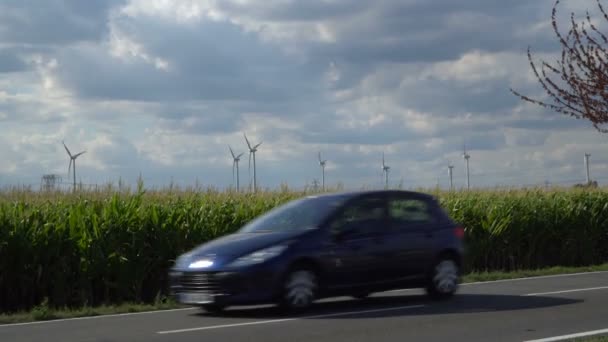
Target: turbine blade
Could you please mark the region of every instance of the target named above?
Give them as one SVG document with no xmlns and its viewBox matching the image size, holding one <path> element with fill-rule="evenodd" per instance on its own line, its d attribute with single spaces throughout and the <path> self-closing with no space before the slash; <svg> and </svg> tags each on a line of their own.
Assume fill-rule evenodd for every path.
<svg viewBox="0 0 608 342">
<path fill-rule="evenodd" d="M 258 144 L 254 146 L 254 149 L 258 148 L 261 144 L 262 146 L 262 142 L 258 143 Z"/>
<path fill-rule="evenodd" d="M 229 145 L 229 147 L 230 151 L 233 158 L 234 159 L 236 159 L 235 155 L 233 151 Z"/>
<path fill-rule="evenodd" d="M 318 152 L 318 159 L 320 163 L 322 163 L 321 152 Z"/>
<path fill-rule="evenodd" d="M 248 146 L 251 151 L 251 148 L 252 150 L 251 145 L 245 133 L 244 136 L 244 137 Z"/>
<path fill-rule="evenodd" d="M 77 154 L 73 157 L 75 159 L 80 156 L 86 153 L 86 151 L 82 151 L 84 152 L 81 152 Z"/>
<path fill-rule="evenodd" d="M 70 175 L 73 159 L 71 157 L 70 160 L 68 170 L 68 177 L 69 179 Z"/>
<path fill-rule="evenodd" d="M 240 153 L 236 158 L 236 159 L 240 159 L 240 157 L 245 153 Z"/>
<path fill-rule="evenodd" d="M 62 142 L 64 147 L 69 156 L 72 157 L 72 155 L 70 151 L 63 141 Z"/>
</svg>

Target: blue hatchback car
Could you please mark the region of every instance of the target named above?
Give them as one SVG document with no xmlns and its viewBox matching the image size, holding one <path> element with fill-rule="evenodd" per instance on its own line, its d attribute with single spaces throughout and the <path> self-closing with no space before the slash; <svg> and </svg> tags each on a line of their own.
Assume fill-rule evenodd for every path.
<svg viewBox="0 0 608 342">
<path fill-rule="evenodd" d="M 463 260 L 463 244 L 464 230 L 449 217 L 433 196 L 418 192 L 394 190 L 372 190 L 302 197 L 277 207 L 249 222 L 237 232 L 203 244 L 179 257 L 169 272 L 170 290 L 180 303 L 199 306 L 210 312 L 218 312 L 231 305 L 278 304 L 290 310 L 308 308 L 316 299 L 346 295 L 362 299 L 372 293 L 407 288 L 424 288 L 432 298 L 448 298 L 458 290 Z"/>
</svg>

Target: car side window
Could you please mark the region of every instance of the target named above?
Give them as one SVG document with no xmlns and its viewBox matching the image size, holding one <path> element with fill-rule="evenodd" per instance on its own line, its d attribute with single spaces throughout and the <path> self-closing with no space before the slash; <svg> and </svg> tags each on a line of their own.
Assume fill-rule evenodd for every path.
<svg viewBox="0 0 608 342">
<path fill-rule="evenodd" d="M 431 223 L 435 221 L 432 214 L 430 205 L 425 201 L 420 199 L 406 198 L 392 198 L 388 204 L 388 210 L 389 218 L 400 223 L 413 224 Z"/>
<path fill-rule="evenodd" d="M 335 234 L 353 227 L 358 230 L 358 233 L 372 232 L 382 227 L 378 226 L 377 223 L 381 223 L 386 217 L 386 208 L 384 199 L 380 197 L 367 197 L 346 206 L 332 223 L 330 227 L 331 232 Z"/>
</svg>

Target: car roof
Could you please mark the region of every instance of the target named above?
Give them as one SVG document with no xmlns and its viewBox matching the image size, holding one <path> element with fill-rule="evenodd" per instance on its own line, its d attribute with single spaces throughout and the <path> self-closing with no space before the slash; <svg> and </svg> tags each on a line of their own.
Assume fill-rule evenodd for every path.
<svg viewBox="0 0 608 342">
<path fill-rule="evenodd" d="M 388 190 L 382 189 L 373 189 L 369 190 L 358 190 L 344 191 L 329 193 L 324 193 L 305 196 L 309 198 L 321 197 L 325 198 L 329 197 L 354 198 L 367 195 L 391 195 L 389 194 L 405 195 L 426 200 L 432 201 L 436 200 L 434 196 L 430 194 L 416 191 L 404 190 L 396 190 L 392 189 Z"/>
</svg>

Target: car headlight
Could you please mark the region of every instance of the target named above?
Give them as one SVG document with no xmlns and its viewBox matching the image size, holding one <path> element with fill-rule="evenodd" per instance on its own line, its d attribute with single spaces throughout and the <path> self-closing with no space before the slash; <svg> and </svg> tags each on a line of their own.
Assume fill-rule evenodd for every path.
<svg viewBox="0 0 608 342">
<path fill-rule="evenodd" d="M 174 268 L 179 269 L 196 269 L 207 268 L 213 266 L 214 262 L 208 258 L 199 258 L 193 257 L 193 254 L 187 253 L 180 256 L 176 259 Z"/>
<path fill-rule="evenodd" d="M 193 260 L 188 266 L 189 269 L 198 269 L 211 267 L 214 264 L 212 260 L 206 259 L 201 259 L 199 260 Z"/>
<path fill-rule="evenodd" d="M 275 246 L 256 251 L 247 255 L 240 257 L 231 263 L 230 262 L 230 266 L 246 266 L 261 263 L 266 261 L 283 253 L 288 246 L 286 245 L 277 245 Z"/>
</svg>

